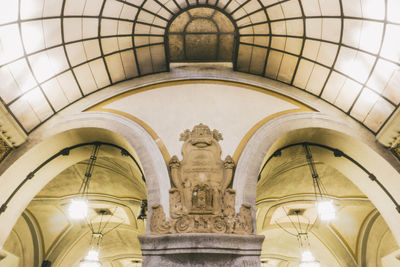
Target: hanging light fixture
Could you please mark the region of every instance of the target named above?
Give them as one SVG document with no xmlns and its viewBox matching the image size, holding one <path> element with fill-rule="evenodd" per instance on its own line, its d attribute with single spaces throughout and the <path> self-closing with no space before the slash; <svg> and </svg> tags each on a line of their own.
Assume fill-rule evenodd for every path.
<svg viewBox="0 0 400 267">
<path fill-rule="evenodd" d="M 299 267 L 320 267 L 320 263 L 317 261 L 315 259 L 311 252 L 312 251 L 306 250 L 302 252 L 302 256 L 301 261 Z"/>
<path fill-rule="evenodd" d="M 99 258 L 101 243 L 105 235 L 106 235 L 119 226 L 124 222 L 124 219 L 118 217 L 114 215 L 118 207 L 115 207 L 113 211 L 106 209 L 102 209 L 96 210 L 97 215 L 88 220 L 88 226 L 91 231 L 91 235 L 90 248 L 87 255 L 83 259 L 80 263 L 80 267 L 100 267 L 101 263 Z M 119 223 L 111 229 L 106 230 L 106 229 L 110 222 L 112 218 L 119 219 Z M 97 226 L 95 226 L 95 222 L 99 222 Z"/>
<path fill-rule="evenodd" d="M 336 218 L 336 213 L 334 205 L 332 200 L 318 200 L 316 204 L 319 217 L 322 221 L 330 221 Z"/>
<path fill-rule="evenodd" d="M 90 249 L 87 255 L 80 263 L 80 267 L 101 267 L 101 263 L 99 260 L 99 251 L 94 249 Z"/>
<path fill-rule="evenodd" d="M 91 235 L 90 248 L 87 255 L 84 258 L 80 263 L 80 267 L 101 267 L 101 263 L 99 259 L 99 255 L 100 247 L 103 236 L 103 234 L 99 232 L 94 232 L 94 228 L 91 222 L 87 224 L 90 228 L 92 233 Z M 101 220 L 100 225 L 98 231 L 103 230 L 105 229 L 101 227 L 102 218 L 103 220 L 103 214 L 105 213 L 104 211 L 101 215 Z"/>
<path fill-rule="evenodd" d="M 299 267 L 320 267 L 320 263 L 316 260 L 312 253 L 310 249 L 310 243 L 308 237 L 308 233 L 306 232 L 301 235 L 298 236 L 301 252 L 301 261 L 299 265 Z"/>
<path fill-rule="evenodd" d="M 80 261 L 80 267 L 101 267 L 101 262 L 99 257 L 101 244 L 103 237 L 110 232 L 119 226 L 124 222 L 124 219 L 114 215 L 118 207 L 116 205 L 113 212 L 108 209 L 94 209 L 96 215 L 92 217 L 93 213 L 89 214 L 88 194 L 90 182 L 97 158 L 98 153 L 101 145 L 100 143 L 95 143 L 90 157 L 87 166 L 83 179 L 76 198 L 72 199 L 68 207 L 68 214 L 71 219 L 78 220 L 86 219 L 87 224 L 91 231 L 90 248 L 87 255 Z M 141 209 L 138 219 L 145 219 L 147 214 L 147 200 L 142 200 Z M 106 229 L 112 218 L 120 220 L 118 224 L 110 229 Z M 121 154 L 125 156 L 125 153 Z M 91 218 L 88 218 L 90 214 Z"/>
<path fill-rule="evenodd" d="M 315 258 L 312 254 L 310 248 L 310 243 L 308 237 L 308 232 L 312 229 L 316 222 L 316 218 L 311 218 L 311 220 L 307 217 L 302 215 L 306 210 L 298 209 L 294 209 L 286 211 L 285 207 L 281 207 L 284 211 L 286 216 L 289 220 L 292 226 L 293 230 L 294 231 L 290 231 L 283 227 L 279 221 L 274 221 L 278 226 L 286 232 L 296 237 L 298 241 L 299 246 L 301 253 L 301 259 L 299 267 L 320 267 L 320 264 Z M 303 218 L 300 220 L 300 216 Z"/>
<path fill-rule="evenodd" d="M 304 146 L 306 157 L 310 170 L 313 179 L 313 183 L 314 191 L 316 199 L 316 206 L 319 217 L 321 221 L 330 221 L 336 218 L 336 210 L 333 201 L 330 199 L 328 197 L 327 191 L 322 182 L 317 172 L 316 167 L 309 147 L 305 142 Z"/>
<path fill-rule="evenodd" d="M 88 204 L 86 199 L 82 198 L 77 198 L 79 199 L 72 199 L 69 205 L 68 210 L 69 217 L 74 220 L 81 220 L 86 218 L 88 213 Z"/>
<path fill-rule="evenodd" d="M 86 218 L 88 214 L 88 201 L 87 197 L 88 193 L 90 180 L 97 157 L 98 151 L 99 153 L 100 144 L 95 144 L 92 151 L 80 188 L 78 192 L 78 197 L 72 199 L 68 207 L 68 213 L 69 217 L 73 220 L 81 220 Z"/>
</svg>

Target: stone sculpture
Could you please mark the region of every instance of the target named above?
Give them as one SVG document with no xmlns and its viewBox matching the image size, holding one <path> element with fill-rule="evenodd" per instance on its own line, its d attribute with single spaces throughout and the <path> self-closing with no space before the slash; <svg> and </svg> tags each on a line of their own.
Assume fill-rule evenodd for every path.
<svg viewBox="0 0 400 267">
<path fill-rule="evenodd" d="M 242 205 L 239 213 L 235 215 L 235 191 L 229 187 L 232 181 L 235 163 L 229 155 L 222 162 L 221 157 L 221 148 L 218 142 L 222 139 L 222 135 L 216 130 L 211 131 L 208 126 L 201 124 L 194 127 L 192 131 L 186 130 L 181 134 L 180 141 L 184 141 L 182 148 L 183 161 L 179 161 L 176 155 L 171 158 L 169 165 L 172 187 L 170 191 L 170 220 L 167 222 L 162 206 L 158 205 L 152 207 L 152 215 L 150 219 L 151 232 L 155 234 L 182 233 L 220 233 L 253 234 L 253 226 L 250 205 Z"/>
</svg>

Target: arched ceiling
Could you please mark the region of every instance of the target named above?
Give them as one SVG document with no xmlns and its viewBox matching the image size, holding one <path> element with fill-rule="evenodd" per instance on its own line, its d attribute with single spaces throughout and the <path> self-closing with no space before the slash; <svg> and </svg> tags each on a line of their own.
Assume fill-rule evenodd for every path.
<svg viewBox="0 0 400 267">
<path fill-rule="evenodd" d="M 20 263 L 12 266 L 40 266 L 44 259 L 50 261 L 52 266 L 79 266 L 79 262 L 85 257 L 91 245 L 91 231 L 87 223 L 80 221 L 72 220 L 68 215 L 68 206 L 70 202 L 78 193 L 88 165 L 88 160 L 84 160 L 67 168 L 54 177 L 35 197 L 26 208 L 4 245 L 5 249 L 19 258 Z M 147 199 L 147 190 L 141 174 L 136 165 L 131 160 L 127 162 L 122 154 L 118 153 L 105 156 L 100 154 L 96 161 L 91 174 L 87 198 L 89 203 L 88 220 L 93 228 L 97 231 L 102 224 L 105 228 L 101 231 L 104 235 L 100 249 L 100 258 L 104 267 L 119 266 L 140 266 L 136 262 L 141 262 L 141 252 L 137 235 L 145 233 L 145 222 L 137 219 L 141 211 L 141 200 Z M 107 211 L 106 215 L 102 215 L 101 211 Z M 18 238 L 22 236 L 27 238 Z"/>
<path fill-rule="evenodd" d="M 98 157 L 93 169 L 92 176 L 96 179 L 91 180 L 89 194 L 100 194 L 108 196 L 133 198 L 136 199 L 146 199 L 147 197 L 145 184 L 141 177 L 141 174 L 138 168 L 134 164 L 130 164 L 117 158 L 105 157 Z M 36 198 L 61 198 L 77 194 L 82 182 L 82 177 L 84 177 L 88 163 L 88 160 L 86 160 L 75 164 L 64 170 L 49 182 L 36 196 Z"/>
<path fill-rule="evenodd" d="M 265 267 L 280 266 L 298 266 L 301 252 L 296 235 L 298 231 L 308 232 L 309 248 L 322 266 L 362 266 L 370 264 L 377 266 L 391 266 L 382 263 L 383 259 L 399 249 L 388 227 L 373 205 L 363 193 L 345 175 L 340 172 L 334 164 L 322 160 L 323 150 L 314 147 L 310 148 L 319 179 L 326 191 L 328 198 L 332 199 L 336 210 L 336 218 L 328 222 L 317 220 L 317 210 L 315 206 L 315 197 L 312 177 L 304 148 L 300 146 L 295 146 L 284 150 L 280 156 L 271 159 L 261 173 L 257 186 L 257 232 L 265 236 L 261 259 Z M 301 213 L 297 217 L 293 211 L 297 210 Z M 383 233 L 388 233 L 387 242 Z M 374 228 L 370 230 L 369 225 Z"/>
<path fill-rule="evenodd" d="M 14 0 L 0 2 L 0 96 L 9 110 L 28 133 L 57 112 L 77 100 L 93 92 L 118 82 L 147 74 L 169 71 L 164 44 L 167 25 L 182 9 L 199 5 L 217 7 L 232 18 L 238 28 L 238 46 L 234 56 L 234 70 L 260 75 L 293 85 L 314 95 L 332 104 L 364 125 L 374 133 L 379 131 L 398 106 L 400 99 L 400 68 L 400 24 L 399 1 L 394 0 L 184 0 Z"/>
</svg>

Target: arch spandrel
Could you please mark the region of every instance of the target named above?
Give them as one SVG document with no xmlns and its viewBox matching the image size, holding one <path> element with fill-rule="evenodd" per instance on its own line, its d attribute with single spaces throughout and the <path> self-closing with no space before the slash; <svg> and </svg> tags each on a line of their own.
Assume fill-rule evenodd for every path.
<svg viewBox="0 0 400 267">
<path fill-rule="evenodd" d="M 230 154 L 236 162 L 244 146 L 258 127 L 275 117 L 294 112 L 315 111 L 317 110 L 300 100 L 268 88 L 256 86 L 238 81 L 208 79 L 206 79 L 165 81 L 147 86 L 127 90 L 119 94 L 114 95 L 86 109 L 86 111 L 98 111 L 117 114 L 138 122 L 150 133 L 159 146 L 167 163 L 172 153 L 180 156 L 180 147 L 174 136 L 179 136 L 181 131 L 201 122 L 226 132 L 225 139 L 221 144 L 223 156 Z M 163 106 L 163 112 L 155 112 L 156 107 Z M 207 109 L 203 110 L 204 103 L 208 103 Z"/>
</svg>

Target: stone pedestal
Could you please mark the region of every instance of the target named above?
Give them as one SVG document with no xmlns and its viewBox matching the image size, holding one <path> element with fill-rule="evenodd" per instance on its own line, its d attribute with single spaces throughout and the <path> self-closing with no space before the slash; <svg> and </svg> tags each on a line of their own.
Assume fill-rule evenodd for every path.
<svg viewBox="0 0 400 267">
<path fill-rule="evenodd" d="M 202 266 L 213 267 L 227 266 L 234 267 L 260 267 L 260 255 L 264 236 L 250 235 L 221 234 L 203 233 L 187 233 L 185 234 L 149 235 L 139 236 L 143 258 L 143 267 L 183 267 L 194 266 L 198 267 Z"/>
</svg>

